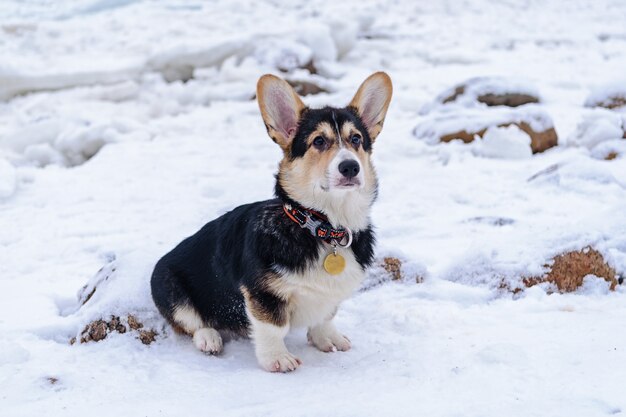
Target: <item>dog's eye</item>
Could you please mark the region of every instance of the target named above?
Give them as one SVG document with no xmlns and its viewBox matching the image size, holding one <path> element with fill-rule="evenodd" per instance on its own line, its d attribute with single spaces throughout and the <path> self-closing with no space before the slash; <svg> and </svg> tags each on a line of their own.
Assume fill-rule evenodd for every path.
<svg viewBox="0 0 626 417">
<path fill-rule="evenodd" d="M 361 142 L 361 136 L 357 134 L 356 134 L 351 137 L 351 143 L 356 146 L 358 146 Z"/>
<path fill-rule="evenodd" d="M 316 136 L 313 141 L 313 145 L 318 148 L 323 148 L 325 144 L 325 139 L 321 136 Z"/>
</svg>

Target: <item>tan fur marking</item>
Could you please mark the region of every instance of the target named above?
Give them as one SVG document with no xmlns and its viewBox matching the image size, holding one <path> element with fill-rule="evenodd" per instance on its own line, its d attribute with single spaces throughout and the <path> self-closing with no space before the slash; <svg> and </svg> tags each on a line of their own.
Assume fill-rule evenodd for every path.
<svg viewBox="0 0 626 417">
<path fill-rule="evenodd" d="M 197 312 L 192 306 L 183 305 L 175 307 L 173 316 L 174 326 L 175 331 L 177 326 L 178 327 L 191 336 L 197 330 L 201 328 L 206 327 L 205 324 Z"/>
<path fill-rule="evenodd" d="M 175 333 L 182 335 L 185 335 L 190 334 L 184 330 L 182 327 L 175 322 L 171 321 L 173 322 L 170 322 L 170 325 Z"/>
<path fill-rule="evenodd" d="M 354 124 L 350 121 L 346 121 L 341 128 L 341 135 L 343 140 L 345 141 L 346 145 L 352 147 L 351 140 L 351 139 L 354 134 L 358 134 L 361 135 L 361 134 Z"/>
<path fill-rule="evenodd" d="M 292 160 L 286 157 L 281 161 L 279 169 L 281 186 L 291 195 L 297 195 L 296 189 L 305 192 L 312 192 L 315 184 L 326 177 L 326 172 L 327 168 L 339 149 L 338 145 L 334 139 L 336 135 L 334 128 L 328 122 L 321 122 L 306 140 L 309 146 L 317 136 L 322 136 L 331 142 L 330 148 L 321 152 L 313 148 L 309 148 L 302 158 Z"/>
<path fill-rule="evenodd" d="M 322 136 L 331 143 L 331 146 L 337 145 L 332 142 L 336 139 L 336 134 L 334 128 L 327 122 L 323 121 L 318 124 L 313 132 L 307 137 L 306 142 L 310 146 L 315 138 L 319 136 Z"/>
<path fill-rule="evenodd" d="M 246 287 L 241 286 L 240 289 L 244 297 L 245 303 L 248 310 L 256 320 L 260 321 L 260 322 L 272 324 L 279 327 L 283 327 L 288 323 L 289 315 L 287 308 L 287 304 L 286 300 L 284 306 L 279 306 L 275 309 L 271 310 L 257 300 Z M 269 284 L 270 282 L 278 280 L 278 276 L 274 275 L 270 275 L 264 280 Z M 277 294 L 272 291 L 267 291 L 273 295 L 282 298 Z M 268 285 L 268 289 L 272 286 Z"/>
</svg>

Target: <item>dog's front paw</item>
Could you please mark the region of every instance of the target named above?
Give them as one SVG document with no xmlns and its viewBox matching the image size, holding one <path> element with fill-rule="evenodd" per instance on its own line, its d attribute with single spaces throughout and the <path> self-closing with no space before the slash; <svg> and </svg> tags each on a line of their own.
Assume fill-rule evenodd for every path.
<svg viewBox="0 0 626 417">
<path fill-rule="evenodd" d="M 332 338 L 331 341 L 338 351 L 346 351 L 350 350 L 351 346 L 351 342 L 348 337 L 344 336 L 346 335 L 337 334 L 336 337 Z"/>
<path fill-rule="evenodd" d="M 300 359 L 294 356 L 287 351 L 274 354 L 266 354 L 258 356 L 259 363 L 264 369 L 270 372 L 289 372 L 294 370 L 298 368 L 302 363 Z"/>
<path fill-rule="evenodd" d="M 195 346 L 201 351 L 208 354 L 215 355 L 221 353 L 223 346 L 223 342 L 221 337 L 218 331 L 212 328 L 201 328 L 194 332 L 193 337 L 193 341 Z"/>
<path fill-rule="evenodd" d="M 326 332 L 315 329 L 311 329 L 307 335 L 309 340 L 315 347 L 324 352 L 346 351 L 351 348 L 351 342 L 346 336 L 342 335 L 336 331 Z"/>
</svg>

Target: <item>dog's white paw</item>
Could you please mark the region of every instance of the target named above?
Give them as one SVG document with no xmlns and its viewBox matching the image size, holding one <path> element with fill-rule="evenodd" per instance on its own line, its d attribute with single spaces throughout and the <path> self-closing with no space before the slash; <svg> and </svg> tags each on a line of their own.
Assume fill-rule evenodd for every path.
<svg viewBox="0 0 626 417">
<path fill-rule="evenodd" d="M 259 363 L 264 369 L 270 372 L 289 372 L 294 370 L 298 368 L 302 363 L 300 359 L 294 356 L 287 351 L 276 354 L 270 354 L 262 355 L 258 357 Z"/>
<path fill-rule="evenodd" d="M 309 340 L 315 347 L 324 352 L 346 351 L 351 348 L 351 342 L 347 337 L 335 331 L 333 332 L 328 332 L 318 331 L 315 329 L 311 329 L 307 335 Z"/>
<path fill-rule="evenodd" d="M 202 328 L 194 332 L 193 339 L 194 344 L 199 350 L 208 354 L 214 355 L 219 354 L 222 350 L 223 346 L 223 342 L 221 337 L 218 331 L 212 328 Z"/>
<path fill-rule="evenodd" d="M 332 342 L 338 351 L 348 351 L 351 347 L 351 342 L 348 337 L 344 336 L 346 335 L 337 334 L 336 336 L 331 339 Z"/>
</svg>

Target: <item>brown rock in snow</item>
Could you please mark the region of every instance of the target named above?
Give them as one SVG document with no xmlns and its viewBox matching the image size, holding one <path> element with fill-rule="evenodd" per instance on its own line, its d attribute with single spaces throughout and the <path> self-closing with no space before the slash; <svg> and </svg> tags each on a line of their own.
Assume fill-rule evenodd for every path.
<svg viewBox="0 0 626 417">
<path fill-rule="evenodd" d="M 541 277 L 532 277 L 524 278 L 523 281 L 526 287 L 530 287 L 545 282 L 549 282 L 555 284 L 560 292 L 572 292 L 577 290 L 583 283 L 584 278 L 589 275 L 593 275 L 610 283 L 610 290 L 614 290 L 618 283 L 615 270 L 607 264 L 601 253 L 589 246 L 578 251 L 572 251 L 561 254 L 555 257 L 548 273 Z"/>
<path fill-rule="evenodd" d="M 502 77 L 476 77 L 468 80 L 440 94 L 437 101 L 443 104 L 454 103 L 458 103 L 469 106 L 473 103 L 482 103 L 488 106 L 499 106 L 516 107 L 527 104 L 540 102 L 538 94 L 535 88 L 520 80 Z"/>
<path fill-rule="evenodd" d="M 557 146 L 558 142 L 557 134 L 554 128 L 550 128 L 546 130 L 537 132 L 526 122 L 513 122 L 509 123 L 504 123 L 496 125 L 499 127 L 504 127 L 512 125 L 516 125 L 523 131 L 531 137 L 531 148 L 533 153 L 537 153 L 542 152 L 552 147 Z M 472 142 L 476 136 L 483 137 L 487 129 L 486 127 L 482 129 L 474 132 L 469 132 L 465 130 L 451 133 L 444 135 L 440 138 L 441 142 L 449 142 L 456 139 L 459 139 L 466 143 Z"/>
</svg>

